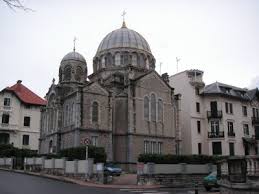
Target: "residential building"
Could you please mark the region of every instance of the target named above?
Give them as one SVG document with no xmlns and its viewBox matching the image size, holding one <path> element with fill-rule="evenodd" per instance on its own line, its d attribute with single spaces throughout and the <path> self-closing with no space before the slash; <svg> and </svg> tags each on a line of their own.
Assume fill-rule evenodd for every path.
<svg viewBox="0 0 259 194">
<path fill-rule="evenodd" d="M 180 93 L 181 97 L 180 116 L 182 144 L 182 154 L 195 154 L 218 155 L 242 155 L 257 154 L 259 135 L 259 117 L 258 113 L 259 105 L 259 93 L 257 88 L 252 90 L 240 88 L 217 82 L 207 85 L 203 81 L 203 72 L 199 70 L 186 70 L 170 77 L 170 85 L 175 88 L 175 94 Z"/>
<path fill-rule="evenodd" d="M 139 154 L 144 153 L 165 153 L 163 154 L 175 153 L 177 130 L 176 116 L 177 106 L 173 88 L 169 86 L 169 80 L 167 75 L 160 76 L 155 70 L 155 59 L 146 40 L 138 33 L 133 30 L 127 28 L 124 21 L 122 27 L 109 33 L 101 42 L 93 59 L 93 73 L 88 76 L 86 61 L 83 56 L 74 50 L 66 55 L 62 60 L 59 69 L 59 80 L 57 84 L 53 82 L 46 96 L 48 102 L 47 106 L 43 111 L 42 117 L 40 151 L 42 153 L 56 153 L 60 150 L 67 148 L 80 146 L 84 145 L 84 139 L 91 139 L 92 145 L 104 147 L 109 161 L 114 161 L 118 163 L 124 164 L 129 167 L 136 164 Z"/>
<path fill-rule="evenodd" d="M 0 144 L 12 144 L 18 148 L 24 148 L 34 150 L 38 150 L 39 144 L 40 127 L 41 109 L 46 105 L 46 101 L 34 93 L 25 86 L 23 85 L 21 80 L 18 80 L 16 84 L 10 87 L 7 87 L 0 92 L 0 115 L 1 119 L 0 130 Z"/>
</svg>

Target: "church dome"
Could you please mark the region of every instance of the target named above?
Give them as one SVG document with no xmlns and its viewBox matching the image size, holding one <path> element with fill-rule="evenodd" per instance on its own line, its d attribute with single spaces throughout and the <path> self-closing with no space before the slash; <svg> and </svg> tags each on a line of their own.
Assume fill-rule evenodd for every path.
<svg viewBox="0 0 259 194">
<path fill-rule="evenodd" d="M 116 69 L 121 67 L 132 66 L 142 69 L 155 69 L 155 59 L 151 52 L 150 46 L 143 36 L 137 32 L 133 30 L 127 28 L 124 20 L 122 27 L 111 32 L 105 36 L 99 45 L 95 56 L 93 60 L 93 67 L 94 73 L 102 69 L 110 69 L 108 70 Z"/>
<path fill-rule="evenodd" d="M 74 51 L 73 51 L 71 52 L 70 52 L 64 56 L 61 62 L 62 63 L 64 61 L 73 60 L 78 61 L 82 61 L 80 62 L 86 63 L 86 61 L 84 57 L 79 53 Z"/>
<path fill-rule="evenodd" d="M 144 37 L 137 32 L 126 27 L 125 22 L 124 25 L 119 29 L 113 31 L 106 35 L 102 41 L 101 42 L 97 50 L 97 53 L 101 53 L 103 51 L 114 48 L 130 48 L 142 50 L 146 51 L 151 53 L 150 47 Z"/>
<path fill-rule="evenodd" d="M 84 83 L 86 79 L 87 75 L 87 64 L 85 59 L 80 53 L 76 52 L 75 51 L 75 47 L 74 50 L 65 55 L 61 61 L 59 71 L 59 82 L 62 83 Z"/>
</svg>

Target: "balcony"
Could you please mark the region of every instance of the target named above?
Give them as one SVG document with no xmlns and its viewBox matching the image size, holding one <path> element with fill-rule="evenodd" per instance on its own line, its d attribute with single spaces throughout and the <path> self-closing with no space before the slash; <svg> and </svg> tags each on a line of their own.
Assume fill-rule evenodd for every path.
<svg viewBox="0 0 259 194">
<path fill-rule="evenodd" d="M 1 123 L 0 126 L 0 130 L 3 131 L 14 131 L 18 130 L 18 125 L 11 124 Z"/>
<path fill-rule="evenodd" d="M 207 111 L 207 115 L 208 119 L 217 118 L 222 118 L 222 111 Z"/>
<path fill-rule="evenodd" d="M 235 132 L 228 132 L 228 137 L 235 137 Z"/>
<path fill-rule="evenodd" d="M 220 131 L 218 132 L 208 132 L 208 138 L 224 138 L 224 131 Z"/>
<path fill-rule="evenodd" d="M 252 124 L 255 125 L 255 124 L 259 124 L 259 117 L 251 117 L 252 121 Z"/>
</svg>

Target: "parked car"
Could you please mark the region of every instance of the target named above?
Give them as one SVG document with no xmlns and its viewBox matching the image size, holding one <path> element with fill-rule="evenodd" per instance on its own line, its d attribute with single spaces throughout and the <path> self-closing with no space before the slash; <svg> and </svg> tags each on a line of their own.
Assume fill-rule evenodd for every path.
<svg viewBox="0 0 259 194">
<path fill-rule="evenodd" d="M 214 172 L 211 172 L 208 176 L 204 177 L 203 182 L 203 184 L 206 190 L 208 191 L 212 189 L 213 188 L 218 188 L 219 186 L 217 182 L 217 171 L 212 171 Z"/>
<path fill-rule="evenodd" d="M 106 173 L 108 175 L 116 176 L 120 176 L 122 172 L 122 169 L 116 166 L 116 165 L 112 163 L 108 163 L 104 165 L 104 173 Z"/>
</svg>

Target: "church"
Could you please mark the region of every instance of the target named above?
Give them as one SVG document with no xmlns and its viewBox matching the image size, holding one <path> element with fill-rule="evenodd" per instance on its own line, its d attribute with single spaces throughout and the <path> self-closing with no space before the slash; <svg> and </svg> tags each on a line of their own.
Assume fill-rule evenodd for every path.
<svg viewBox="0 0 259 194">
<path fill-rule="evenodd" d="M 52 153 L 56 153 L 63 149 L 81 146 L 86 138 L 90 139 L 93 146 L 104 147 L 107 154 L 107 160 L 122 164 L 129 169 L 134 167 L 137 161 L 139 154 L 146 153 L 169 154 L 175 154 L 179 153 L 180 134 L 178 124 L 178 110 L 179 96 L 174 94 L 174 90 L 169 84 L 169 79 L 166 73 L 161 76 L 156 72 L 155 67 L 156 61 L 151 51 L 149 44 L 142 35 L 135 31 L 127 28 L 125 21 L 123 21 L 122 27 L 111 32 L 106 35 L 101 42 L 93 59 L 93 73 L 88 75 L 86 59 L 83 56 L 74 50 L 63 57 L 59 69 L 59 79 L 57 85 L 54 79 L 46 95 L 47 105 L 42 111 L 41 120 L 40 148 L 39 151 L 41 154 Z"/>
</svg>

